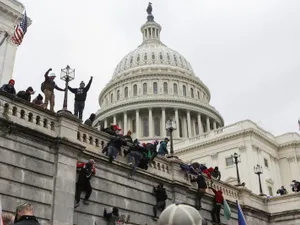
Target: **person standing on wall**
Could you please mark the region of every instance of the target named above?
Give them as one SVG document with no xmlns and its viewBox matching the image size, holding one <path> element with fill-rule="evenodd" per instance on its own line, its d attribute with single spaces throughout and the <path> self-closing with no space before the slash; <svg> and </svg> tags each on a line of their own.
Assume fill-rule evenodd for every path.
<svg viewBox="0 0 300 225">
<path fill-rule="evenodd" d="M 44 77 L 45 77 L 45 81 L 41 84 L 41 89 L 45 96 L 45 101 L 42 108 L 47 109 L 49 100 L 50 102 L 50 109 L 53 113 L 54 111 L 55 100 L 54 89 L 56 89 L 60 91 L 64 91 L 64 89 L 58 87 L 54 81 L 54 80 L 56 76 L 54 73 L 51 73 L 50 76 L 48 75 L 50 71 L 52 71 L 51 67 L 45 74 Z"/>
<path fill-rule="evenodd" d="M 88 163 L 85 163 L 77 162 L 77 169 L 79 169 L 80 170 L 78 180 L 76 184 L 76 191 L 75 195 L 76 201 L 75 208 L 79 207 L 80 205 L 80 200 L 81 192 L 84 191 L 86 192 L 85 198 L 83 202 L 85 205 L 89 205 L 89 203 L 88 201 L 90 196 L 92 192 L 92 188 L 90 182 L 91 177 L 96 174 L 96 170 L 94 166 L 95 162 L 93 159 L 90 159 Z"/>
<path fill-rule="evenodd" d="M 213 208 L 211 212 L 212 220 L 212 222 L 217 224 L 219 225 L 221 224 L 220 215 L 221 208 L 223 204 L 224 198 L 221 190 L 216 191 L 214 188 L 210 187 L 209 187 L 214 193 L 215 195 Z"/>
<path fill-rule="evenodd" d="M 92 75 L 86 87 L 85 84 L 82 80 L 79 87 L 80 88 L 72 88 L 68 86 L 68 88 L 71 92 L 75 94 L 74 112 L 74 114 L 77 118 L 79 113 L 79 119 L 82 120 L 83 111 L 85 106 L 86 96 L 87 98 L 87 93 L 89 90 L 93 79 Z"/>
</svg>

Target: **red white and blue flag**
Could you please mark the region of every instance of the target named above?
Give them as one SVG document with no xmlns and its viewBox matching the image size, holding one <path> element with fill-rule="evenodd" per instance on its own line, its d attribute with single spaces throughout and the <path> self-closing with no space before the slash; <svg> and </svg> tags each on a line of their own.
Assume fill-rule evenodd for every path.
<svg viewBox="0 0 300 225">
<path fill-rule="evenodd" d="M 240 205 L 239 204 L 237 200 L 238 214 L 238 225 L 247 225 L 246 220 Z"/>
<path fill-rule="evenodd" d="M 28 23 L 27 18 L 26 11 L 25 11 L 20 24 L 18 25 L 16 25 L 14 34 L 12 38 L 11 37 L 12 42 L 18 45 L 20 45 L 22 43 L 24 36 L 25 35 L 27 31 Z"/>
</svg>

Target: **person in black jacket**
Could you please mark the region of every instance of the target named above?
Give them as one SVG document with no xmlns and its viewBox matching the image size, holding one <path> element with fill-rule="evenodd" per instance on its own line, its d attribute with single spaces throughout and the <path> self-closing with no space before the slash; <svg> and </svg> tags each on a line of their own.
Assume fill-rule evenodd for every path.
<svg viewBox="0 0 300 225">
<path fill-rule="evenodd" d="M 28 87 L 26 91 L 20 91 L 17 93 L 17 97 L 24 99 L 26 101 L 31 102 L 31 94 L 32 96 L 35 92 L 31 86 L 29 87 Z"/>
<path fill-rule="evenodd" d="M 104 209 L 104 218 L 108 221 L 107 225 L 113 225 L 117 224 L 117 222 L 120 218 L 119 214 L 118 209 L 117 207 L 113 207 L 113 209 L 111 213 L 107 213 L 107 211 L 108 210 Z"/>
<path fill-rule="evenodd" d="M 16 95 L 16 91 L 14 87 L 15 83 L 16 82 L 12 79 L 10 79 L 8 84 L 4 84 L 0 89 L 0 90 L 8 93 L 12 95 Z"/>
<path fill-rule="evenodd" d="M 84 122 L 85 125 L 92 126 L 92 124 L 94 121 L 96 117 L 96 116 L 93 112 L 88 119 Z"/>
<path fill-rule="evenodd" d="M 22 203 L 24 204 L 19 205 L 16 210 L 16 214 L 15 218 L 14 225 L 40 225 L 40 224 L 37 219 L 33 214 L 33 209 L 32 205 L 27 203 Z"/>
<path fill-rule="evenodd" d="M 109 162 L 112 163 L 112 161 L 116 159 L 118 155 L 118 154 L 121 150 L 121 146 L 123 145 L 126 146 L 127 144 L 125 140 L 124 142 L 123 136 L 118 134 L 121 130 L 117 125 L 114 125 L 114 130 L 116 131 L 116 135 L 111 139 L 108 146 L 108 150 L 107 154 L 109 158 Z"/>
<path fill-rule="evenodd" d="M 74 115 L 78 117 L 78 113 L 79 115 L 79 119 L 82 120 L 82 116 L 85 105 L 86 97 L 87 97 L 87 93 L 89 90 L 93 79 L 92 75 L 86 87 L 85 84 L 82 80 L 79 88 L 72 88 L 68 86 L 68 88 L 71 92 L 75 94 L 74 112 Z"/>
<path fill-rule="evenodd" d="M 196 196 L 196 202 L 195 207 L 198 211 L 199 210 L 202 208 L 201 204 L 201 200 L 202 198 L 205 194 L 206 188 L 207 190 L 207 185 L 205 179 L 202 175 L 203 174 L 199 174 L 197 178 L 192 179 L 191 182 L 197 182 L 198 186 L 198 188 Z"/>
<path fill-rule="evenodd" d="M 155 187 L 154 188 L 154 193 L 156 197 L 156 202 L 157 202 L 155 206 L 153 207 L 153 211 L 154 215 L 153 219 L 157 219 L 157 211 L 158 209 L 162 211 L 165 209 L 166 203 L 167 198 L 168 200 L 167 194 L 165 188 L 164 188 L 162 183 Z"/>
</svg>

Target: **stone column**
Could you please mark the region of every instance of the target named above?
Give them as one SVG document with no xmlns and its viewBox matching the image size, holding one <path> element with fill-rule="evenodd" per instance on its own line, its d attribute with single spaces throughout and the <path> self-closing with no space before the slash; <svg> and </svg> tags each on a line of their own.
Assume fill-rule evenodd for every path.
<svg viewBox="0 0 300 225">
<path fill-rule="evenodd" d="M 210 119 L 207 115 L 206 119 L 206 123 L 207 131 L 205 132 L 209 132 L 210 130 Z"/>
<path fill-rule="evenodd" d="M 217 128 L 217 124 L 215 120 L 214 119 L 213 125 L 213 129 L 216 130 Z"/>
<path fill-rule="evenodd" d="M 179 130 L 180 126 L 179 128 L 179 122 L 178 109 L 175 109 L 175 119 L 177 127 L 177 128 L 174 132 L 174 138 L 179 138 Z"/>
<path fill-rule="evenodd" d="M 161 133 L 164 138 L 166 135 L 166 131 L 165 127 L 166 119 L 165 108 L 162 108 L 162 132 Z"/>
<path fill-rule="evenodd" d="M 187 110 L 187 126 L 188 130 L 187 128 L 188 132 L 188 138 L 191 138 L 191 123 L 190 112 L 191 111 Z"/>
<path fill-rule="evenodd" d="M 116 117 L 116 115 L 113 115 L 113 123 L 114 125 L 117 124 Z"/>
<path fill-rule="evenodd" d="M 149 137 L 153 137 L 154 136 L 153 131 L 153 126 L 154 128 L 153 123 L 153 121 L 152 108 L 149 108 L 149 121 L 148 119 L 149 123 L 148 125 L 149 127 Z"/>
<path fill-rule="evenodd" d="M 139 138 L 140 134 L 139 130 L 140 126 L 139 123 L 140 121 L 139 110 L 136 110 L 136 138 Z"/>
<path fill-rule="evenodd" d="M 199 112 L 197 116 L 198 123 L 199 135 L 202 135 L 204 133 L 203 130 L 202 122 L 201 118 L 201 114 Z"/>
<path fill-rule="evenodd" d="M 107 128 L 108 123 L 106 118 L 104 121 L 104 128 Z"/>
<path fill-rule="evenodd" d="M 128 130 L 127 119 L 127 112 L 125 111 L 123 115 L 124 117 L 123 121 L 124 119 L 124 134 L 126 134 Z"/>
</svg>

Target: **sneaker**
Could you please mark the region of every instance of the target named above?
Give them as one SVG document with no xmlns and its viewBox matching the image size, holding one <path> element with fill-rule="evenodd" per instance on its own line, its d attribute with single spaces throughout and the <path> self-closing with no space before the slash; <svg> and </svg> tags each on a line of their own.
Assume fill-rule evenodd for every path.
<svg viewBox="0 0 300 225">
<path fill-rule="evenodd" d="M 88 200 L 83 200 L 83 204 L 88 205 L 90 204 Z"/>
<path fill-rule="evenodd" d="M 74 207 L 75 208 L 79 207 L 80 205 L 79 201 L 78 203 L 75 204 Z"/>
</svg>

